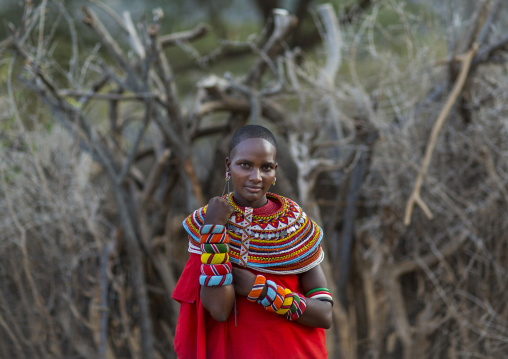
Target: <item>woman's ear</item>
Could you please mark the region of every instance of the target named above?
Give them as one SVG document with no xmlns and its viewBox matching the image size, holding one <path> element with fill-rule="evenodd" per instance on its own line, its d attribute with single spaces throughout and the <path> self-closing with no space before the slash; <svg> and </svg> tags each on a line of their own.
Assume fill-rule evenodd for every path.
<svg viewBox="0 0 508 359">
<path fill-rule="evenodd" d="M 231 161 L 229 157 L 226 157 L 225 162 L 226 171 L 229 171 L 230 173 L 230 169 Z"/>
</svg>

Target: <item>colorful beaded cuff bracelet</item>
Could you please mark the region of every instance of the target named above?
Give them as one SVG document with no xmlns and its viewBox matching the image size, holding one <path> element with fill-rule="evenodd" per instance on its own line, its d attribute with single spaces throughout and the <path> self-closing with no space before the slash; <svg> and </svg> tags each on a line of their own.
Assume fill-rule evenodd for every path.
<svg viewBox="0 0 508 359">
<path fill-rule="evenodd" d="M 213 225 L 207 224 L 209 225 L 203 225 L 200 229 L 199 234 L 200 232 L 200 241 L 201 245 L 206 244 L 224 244 L 229 243 L 229 236 L 224 225 Z"/>
<path fill-rule="evenodd" d="M 270 312 L 276 312 L 280 309 L 283 304 L 285 297 L 285 289 L 277 284 L 277 290 L 274 299 L 270 305 L 265 307 L 266 310 Z"/>
<path fill-rule="evenodd" d="M 267 288 L 267 292 L 265 296 L 262 300 L 258 300 L 258 304 L 259 303 L 266 308 L 272 304 L 277 294 L 277 286 L 274 281 L 268 280 L 266 282 Z"/>
<path fill-rule="evenodd" d="M 204 275 L 224 275 L 228 274 L 232 272 L 232 267 L 231 262 L 226 262 L 228 263 L 220 264 L 202 264 L 201 267 L 201 273 Z"/>
<path fill-rule="evenodd" d="M 294 292 L 293 297 L 293 302 L 289 311 L 286 313 L 285 318 L 289 320 L 290 321 L 295 321 L 299 319 L 299 318 L 304 312 L 306 308 L 306 301 L 304 296 L 300 294 Z"/>
<path fill-rule="evenodd" d="M 214 254 L 219 253 L 228 253 L 229 251 L 229 246 L 226 244 L 208 244 L 204 243 L 206 244 L 201 244 L 201 249 L 203 253 L 210 253 Z"/>
<path fill-rule="evenodd" d="M 263 306 L 266 310 L 283 316 L 290 321 L 298 320 L 305 310 L 306 308 L 306 301 L 304 296 L 298 293 L 294 293 L 289 289 L 281 286 L 270 280 L 266 280 L 265 276 L 258 275 L 255 280 L 253 287 L 247 298 L 250 301 L 255 302 L 263 290 L 265 285 L 267 286 L 267 291 L 265 297 L 261 300 L 256 301 Z"/>
<path fill-rule="evenodd" d="M 229 235 L 226 233 L 221 233 L 219 234 L 202 234 L 200 237 L 200 243 L 203 244 L 224 244 L 229 243 L 230 239 L 229 240 Z"/>
<path fill-rule="evenodd" d="M 293 295 L 292 291 L 286 288 L 285 290 L 284 288 L 285 294 L 284 301 L 282 305 L 276 312 L 278 314 L 283 315 L 287 313 L 291 307 L 291 306 L 293 302 Z"/>
<path fill-rule="evenodd" d="M 325 301 L 329 302 L 333 305 L 333 300 L 330 289 L 324 288 L 316 288 L 306 293 L 308 294 L 304 295 L 309 298 L 316 299 L 321 301 Z"/>
<path fill-rule="evenodd" d="M 251 291 L 250 292 L 247 297 L 248 300 L 252 302 L 256 302 L 257 301 L 265 286 L 266 282 L 266 278 L 262 275 L 257 275 L 253 286 Z"/>
<path fill-rule="evenodd" d="M 224 275 L 214 276 L 200 275 L 199 280 L 200 285 L 205 286 L 223 286 L 231 284 L 233 278 L 231 273 Z"/>
<path fill-rule="evenodd" d="M 229 238 L 225 226 L 221 225 L 212 225 L 208 224 L 201 227 L 200 232 L 200 248 L 202 252 L 201 257 L 201 274 L 199 278 L 200 285 L 205 286 L 223 286 L 231 284 L 233 279 L 232 273 L 232 267 L 229 261 Z"/>
<path fill-rule="evenodd" d="M 206 224 L 207 225 L 203 225 L 200 229 L 200 234 L 217 234 L 224 233 L 226 232 L 226 228 L 224 225 Z"/>
<path fill-rule="evenodd" d="M 219 253 L 215 254 L 207 253 L 203 253 L 201 256 L 201 262 L 204 264 L 223 264 L 228 262 L 229 260 L 229 254 L 227 253 Z"/>
</svg>

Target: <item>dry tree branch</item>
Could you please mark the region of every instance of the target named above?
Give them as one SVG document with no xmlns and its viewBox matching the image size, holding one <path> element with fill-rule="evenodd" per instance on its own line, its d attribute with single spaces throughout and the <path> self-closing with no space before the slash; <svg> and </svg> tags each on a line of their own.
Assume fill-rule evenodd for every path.
<svg viewBox="0 0 508 359">
<path fill-rule="evenodd" d="M 147 179 L 141 198 L 142 203 L 146 203 L 153 193 L 160 179 L 160 177 L 165 166 L 166 166 L 171 154 L 171 150 L 167 147 L 159 156 L 156 163 L 153 167 Z"/>
<path fill-rule="evenodd" d="M 0 327 L 2 327 L 7 334 L 8 336 L 14 344 L 16 348 L 19 353 L 23 353 L 23 351 L 22 347 L 18 341 L 15 334 L 12 332 L 10 327 L 6 321 L 5 321 L 0 312 Z M 3 175 L 4 174 L 0 174 L 2 177 Z"/>
<path fill-rule="evenodd" d="M 282 47 L 282 43 L 284 39 L 296 25 L 297 19 L 289 15 L 288 11 L 281 9 L 274 9 L 273 13 L 274 19 L 274 29 L 272 34 L 264 46 L 261 52 L 271 59 Z M 263 73 L 267 65 L 266 58 L 260 57 L 249 72 L 243 83 L 248 86 L 254 88 L 257 84 Z"/>
<path fill-rule="evenodd" d="M 103 45 L 109 53 L 124 71 L 128 78 L 130 83 L 135 90 L 138 90 L 139 86 L 135 80 L 134 74 L 134 70 L 129 63 L 127 59 L 128 58 L 95 13 L 90 9 L 86 7 L 81 7 L 85 17 L 83 21 L 92 28 Z"/>
<path fill-rule="evenodd" d="M 122 169 L 118 175 L 115 182 L 119 185 L 122 183 L 125 177 L 128 173 L 133 162 L 139 146 L 144 135 L 151 121 L 153 105 L 152 101 L 148 101 L 146 104 L 144 120 L 141 129 L 139 129 L 129 154 L 124 164 Z"/>
<path fill-rule="evenodd" d="M 39 8 L 40 14 L 39 27 L 38 40 L 36 56 L 35 61 L 37 65 L 40 63 L 40 59 L 43 53 L 44 34 L 45 16 L 46 12 L 47 0 L 43 0 Z"/>
<path fill-rule="evenodd" d="M 128 33 L 128 29 L 123 20 L 114 10 L 107 6 L 104 2 L 97 0 L 87 0 L 98 7 L 110 16 L 121 28 L 123 30 L 127 33 Z"/>
<path fill-rule="evenodd" d="M 395 324 L 395 328 L 397 335 L 400 339 L 404 348 L 404 358 L 409 359 L 414 358 L 412 351 L 413 345 L 413 339 L 411 333 L 411 327 L 408 318 L 404 297 L 402 291 L 401 284 L 394 276 L 389 276 L 386 279 L 386 284 L 392 308 L 393 317 Z"/>
<path fill-rule="evenodd" d="M 342 44 L 342 37 L 335 12 L 331 4 L 327 3 L 318 7 L 318 11 L 324 23 L 325 33 L 325 39 L 327 53 L 325 66 L 321 70 L 318 82 L 325 84 L 326 87 L 334 87 L 335 77 L 340 67 L 342 58 L 341 56 Z"/>
<path fill-rule="evenodd" d="M 414 186 L 414 188 L 406 205 L 404 220 L 404 223 L 407 227 L 411 221 L 411 217 L 414 205 L 418 204 L 422 209 L 429 219 L 433 219 L 433 214 L 421 198 L 420 195 L 420 191 L 429 166 L 439 133 L 452 107 L 459 95 L 465 83 L 471 64 L 473 58 L 478 49 L 478 44 L 474 43 L 472 48 L 462 56 L 462 69 L 456 81 L 453 89 L 449 96 L 445 105 L 439 115 L 432 129 L 430 137 L 418 176 Z"/>
<path fill-rule="evenodd" d="M 132 47 L 142 61 L 146 56 L 146 52 L 142 44 L 131 17 L 130 12 L 124 10 L 123 16 L 129 37 L 131 48 Z"/>
<path fill-rule="evenodd" d="M 403 275 L 416 270 L 420 269 L 422 263 L 429 267 L 434 265 L 445 258 L 450 256 L 457 252 L 457 251 L 462 245 L 465 241 L 469 232 L 463 231 L 455 238 L 435 251 L 439 254 L 430 253 L 425 256 L 418 258 L 418 261 L 412 260 L 407 260 L 399 262 L 393 265 L 392 270 L 393 275 L 398 279 Z"/>
<path fill-rule="evenodd" d="M 24 330 L 21 327 L 20 323 L 24 323 L 28 319 L 28 327 L 36 328 L 40 326 L 39 315 L 33 305 L 33 301 L 26 292 L 25 287 L 26 281 L 23 277 L 22 271 L 18 270 L 13 270 L 13 282 L 16 283 L 22 302 L 22 310 L 17 313 L 17 315 L 13 315 L 13 311 L 5 311 L 7 321 L 10 325 L 11 330 L 22 343 L 24 347 L 28 349 L 35 356 L 38 349 L 45 352 L 43 340 L 40 339 L 41 335 L 38 331 L 31 331 L 23 335 Z M 0 296 L 0 309 L 9 307 L 3 296 Z M 18 261 L 12 260 L 10 267 L 18 269 L 19 265 Z"/>
<path fill-rule="evenodd" d="M 481 45 L 485 39 L 490 29 L 490 23 L 486 20 L 490 17 L 491 22 L 493 20 L 492 11 L 489 11 L 489 6 L 492 2 L 492 0 L 483 0 L 485 1 L 480 1 L 475 13 L 473 22 L 465 44 L 463 49 L 456 50 L 460 52 L 465 52 L 473 47 L 474 42 Z M 492 10 L 493 10 L 497 7 L 494 6 Z"/>
<path fill-rule="evenodd" d="M 497 51 L 508 48 L 508 35 L 502 38 L 494 43 L 483 48 L 479 50 L 473 61 L 472 66 L 477 66 L 477 65 L 488 61 L 489 58 Z"/>
<path fill-rule="evenodd" d="M 127 343 L 127 347 L 129 351 L 130 357 L 136 359 L 140 359 L 139 350 L 139 345 L 133 337 L 130 327 L 131 327 L 128 312 L 127 306 L 126 291 L 123 285 L 123 281 L 119 280 L 114 281 L 112 286 L 115 291 L 118 298 L 119 303 L 118 307 L 120 314 L 120 322 L 122 327 L 124 331 L 124 338 Z"/>
<path fill-rule="evenodd" d="M 500 0 L 494 0 L 493 5 L 491 1 L 492 6 L 486 18 L 482 24 L 482 27 L 477 36 L 475 40 L 473 37 L 470 46 L 475 42 L 479 44 L 483 44 L 487 38 L 489 33 L 491 30 L 494 20 L 499 16 L 502 5 Z M 487 7 L 484 8 L 487 9 Z"/>
<path fill-rule="evenodd" d="M 91 98 L 93 99 L 111 101 L 109 100 L 124 101 L 144 101 L 157 98 L 158 96 L 157 94 L 149 93 L 141 93 L 141 92 L 130 95 L 126 95 L 111 93 L 99 93 L 94 91 L 92 92 L 87 92 L 72 90 L 68 90 L 64 89 L 58 91 L 58 95 L 62 97 L 73 97 L 81 99 L 87 99 Z"/>
<path fill-rule="evenodd" d="M 283 58 L 281 57 L 277 57 L 277 67 L 275 72 L 277 76 L 277 82 L 274 86 L 270 88 L 266 88 L 259 91 L 258 96 L 262 97 L 263 96 L 269 96 L 274 95 L 281 92 L 283 90 L 285 81 L 284 80 L 284 73 Z"/>
<path fill-rule="evenodd" d="M 177 45 L 182 42 L 192 41 L 207 35 L 210 29 L 207 24 L 199 24 L 192 30 L 175 33 L 170 34 L 162 36 L 160 36 L 159 40 L 160 44 L 163 48 L 168 46 Z"/>
<path fill-rule="evenodd" d="M 235 89 L 239 92 L 245 95 L 249 98 L 250 102 L 250 121 L 255 124 L 259 122 L 260 107 L 259 102 L 258 93 L 253 89 L 247 86 L 241 84 L 234 81 L 230 73 L 226 73 L 224 77 L 228 82 L 231 88 Z"/>
<path fill-rule="evenodd" d="M 115 250 L 116 239 L 113 237 L 110 242 L 103 245 L 102 252 L 100 258 L 99 284 L 100 292 L 100 300 L 99 304 L 100 320 L 99 346 L 98 353 L 100 359 L 105 359 L 106 357 L 107 340 L 108 330 L 108 292 L 109 280 L 108 275 L 109 259 L 110 253 Z"/>
<path fill-rule="evenodd" d="M 221 100 L 208 101 L 201 105 L 193 115 L 200 118 L 212 113 L 219 112 L 248 113 L 252 113 L 252 103 L 244 99 L 240 99 L 225 95 Z M 287 128 L 288 126 L 283 109 L 276 103 L 267 99 L 261 99 L 259 104 L 260 108 L 260 113 L 262 116 L 279 125 L 283 128 Z M 209 128 L 199 129 L 193 133 L 192 137 L 196 138 L 219 131 L 228 125 L 218 125 Z"/>
<path fill-rule="evenodd" d="M 161 46 L 159 35 L 159 25 L 152 25 L 149 30 L 149 34 L 151 41 L 151 50 L 155 58 L 154 62 L 155 72 L 163 84 L 166 98 L 165 99 L 165 109 L 169 119 L 173 120 L 174 126 L 166 125 L 162 126 L 166 131 L 166 133 L 176 147 L 185 152 L 182 140 L 182 135 L 185 135 L 186 129 L 186 125 L 182 114 L 182 110 L 179 104 L 176 86 L 174 80 L 174 76 L 166 56 Z"/>
<path fill-rule="evenodd" d="M 27 278 L 32 297 L 38 312 L 45 320 L 44 324 L 50 332 L 51 341 L 54 337 L 53 328 L 51 324 L 51 319 L 42 299 L 42 297 L 36 285 L 30 266 L 30 257 L 27 248 L 27 231 L 21 222 L 15 210 L 13 201 L 7 190 L 5 193 L 5 197 L 7 204 L 9 216 L 10 216 L 16 228 L 19 232 L 20 238 L 19 244 L 18 244 L 22 254 L 22 262 L 21 264 L 22 270 Z M 0 182 L 3 188 L 7 188 L 7 184 L 5 180 L 6 176 L 2 166 L 0 166 Z M 42 344 L 38 341 L 39 346 Z"/>
</svg>

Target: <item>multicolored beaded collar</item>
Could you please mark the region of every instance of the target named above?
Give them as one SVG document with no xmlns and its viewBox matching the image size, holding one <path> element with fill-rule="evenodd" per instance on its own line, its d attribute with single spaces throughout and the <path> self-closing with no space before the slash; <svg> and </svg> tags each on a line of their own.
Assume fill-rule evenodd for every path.
<svg viewBox="0 0 508 359">
<path fill-rule="evenodd" d="M 266 193 L 269 200 L 278 201 L 282 204 L 276 212 L 263 216 L 254 215 L 249 207 L 243 209 L 235 204 L 231 193 L 226 196 L 236 211 L 230 218 L 226 225 L 230 239 L 230 257 L 232 262 L 238 265 L 244 265 L 262 272 L 280 274 L 296 274 L 305 272 L 319 264 L 323 259 L 324 255 L 321 249 L 322 232 L 319 226 L 311 220 L 307 216 L 295 202 L 287 198 L 270 193 Z M 200 238 L 199 229 L 203 224 L 207 206 L 197 210 L 184 221 L 183 225 L 189 236 L 189 252 L 201 254 L 199 243 Z"/>
</svg>

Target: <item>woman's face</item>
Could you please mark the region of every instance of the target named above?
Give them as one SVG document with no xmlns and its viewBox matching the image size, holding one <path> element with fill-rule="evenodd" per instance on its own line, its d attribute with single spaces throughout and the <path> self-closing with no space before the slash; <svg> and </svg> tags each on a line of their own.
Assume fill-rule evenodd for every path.
<svg viewBox="0 0 508 359">
<path fill-rule="evenodd" d="M 238 206 L 258 208 L 266 204 L 266 193 L 273 182 L 276 174 L 277 164 L 275 161 L 276 153 L 275 147 L 269 142 L 260 138 L 252 138 L 240 142 L 231 152 L 230 157 L 226 158 L 226 169 L 231 174 L 231 178 L 234 189 L 234 199 Z"/>
</svg>

